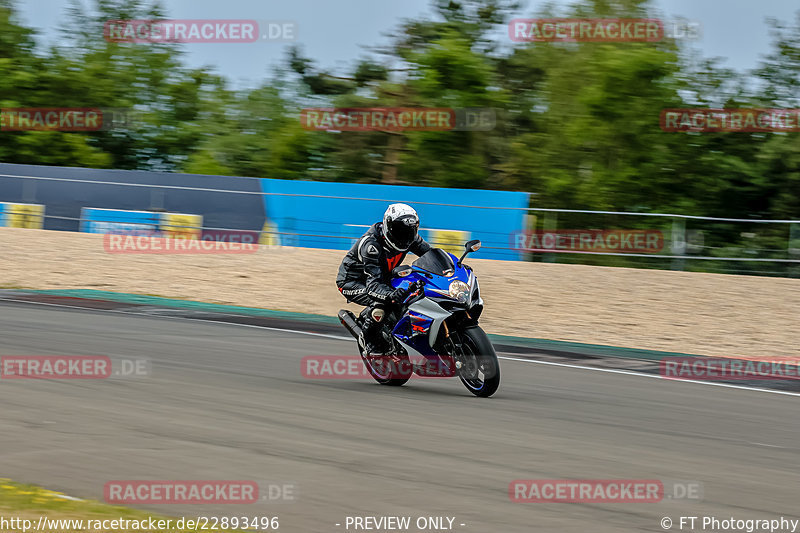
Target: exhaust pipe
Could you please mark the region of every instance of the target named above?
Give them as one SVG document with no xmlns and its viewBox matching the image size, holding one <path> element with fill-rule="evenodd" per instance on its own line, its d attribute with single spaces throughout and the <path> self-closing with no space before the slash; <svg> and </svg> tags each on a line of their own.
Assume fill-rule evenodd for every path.
<svg viewBox="0 0 800 533">
<path fill-rule="evenodd" d="M 347 331 L 356 339 L 360 337 L 362 331 L 355 321 L 355 317 L 350 311 L 346 310 L 341 310 L 338 314 L 340 321 Z"/>
</svg>

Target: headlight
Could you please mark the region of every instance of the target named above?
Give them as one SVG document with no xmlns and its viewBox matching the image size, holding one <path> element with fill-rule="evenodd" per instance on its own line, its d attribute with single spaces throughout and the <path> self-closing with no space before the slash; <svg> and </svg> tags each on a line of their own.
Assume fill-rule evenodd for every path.
<svg viewBox="0 0 800 533">
<path fill-rule="evenodd" d="M 457 280 L 452 282 L 449 286 L 449 296 L 460 303 L 466 303 L 469 298 L 469 286 L 465 283 L 461 281 Z"/>
</svg>

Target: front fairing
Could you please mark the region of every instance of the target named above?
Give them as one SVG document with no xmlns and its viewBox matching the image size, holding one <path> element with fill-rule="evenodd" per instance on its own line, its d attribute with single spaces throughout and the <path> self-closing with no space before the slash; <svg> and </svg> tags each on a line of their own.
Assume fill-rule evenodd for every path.
<svg viewBox="0 0 800 533">
<path fill-rule="evenodd" d="M 451 260 L 446 276 L 427 271 L 414 265 L 409 275 L 391 280 L 391 285 L 395 288 L 407 288 L 409 284 L 418 281 L 424 282 L 424 298 L 410 305 L 406 312 L 396 325 L 393 332 L 396 338 L 404 345 L 427 357 L 435 357 L 436 354 L 432 347 L 435 343 L 443 321 L 457 311 L 467 311 L 476 321 L 482 310 L 483 303 L 480 297 L 477 279 L 471 269 L 458 265 L 458 259 L 451 254 L 447 254 Z M 455 281 L 461 281 L 469 287 L 467 301 L 461 302 L 450 296 L 450 286 Z"/>
<path fill-rule="evenodd" d="M 471 291 L 477 288 L 477 281 L 472 271 L 463 266 L 458 266 L 457 259 L 454 255 L 448 253 L 452 261 L 453 273 L 449 276 L 438 275 L 412 265 L 412 273 L 404 277 L 399 277 L 391 280 L 391 285 L 395 288 L 407 288 L 410 283 L 417 281 L 423 281 L 425 285 L 425 296 L 437 301 L 449 301 L 455 304 L 459 303 L 455 300 L 448 297 L 450 284 L 454 281 L 458 280 L 463 282 L 470 286 Z"/>
</svg>

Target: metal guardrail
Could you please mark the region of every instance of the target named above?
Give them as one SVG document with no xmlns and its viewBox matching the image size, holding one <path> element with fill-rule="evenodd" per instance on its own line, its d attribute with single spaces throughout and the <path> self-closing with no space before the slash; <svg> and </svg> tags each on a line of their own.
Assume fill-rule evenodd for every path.
<svg viewBox="0 0 800 533">
<path fill-rule="evenodd" d="M 56 181 L 107 185 L 193 191 L 270 196 L 283 196 L 355 200 L 391 203 L 397 200 L 388 199 L 341 196 L 267 192 L 261 191 L 248 191 L 167 185 L 144 184 L 95 180 L 0 174 L 0 178 L 11 178 Z M 659 213 L 581 210 L 550 208 L 487 206 L 479 206 L 419 201 L 415 201 L 414 204 L 456 207 L 463 207 L 479 209 L 512 210 L 531 212 L 575 213 L 663 217 L 728 222 L 779 223 L 796 223 L 800 224 L 800 220 L 746 219 L 713 217 L 677 214 Z"/>
</svg>

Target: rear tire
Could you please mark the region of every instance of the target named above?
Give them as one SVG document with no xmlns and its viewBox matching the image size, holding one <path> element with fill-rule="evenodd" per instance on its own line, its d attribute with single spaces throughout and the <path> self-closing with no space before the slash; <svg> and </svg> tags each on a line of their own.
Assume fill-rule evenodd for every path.
<svg viewBox="0 0 800 533">
<path fill-rule="evenodd" d="M 409 356 L 400 354 L 388 356 L 368 357 L 364 355 L 363 351 L 359 349 L 360 355 L 368 372 L 379 384 L 389 386 L 402 386 L 409 380 L 413 372 Z"/>
<path fill-rule="evenodd" d="M 500 382 L 500 369 L 498 359 L 492 344 L 485 332 L 479 326 L 474 326 L 460 332 L 461 341 L 463 349 L 461 356 L 465 364 L 458 372 L 459 378 L 468 390 L 478 397 L 490 397 L 498 390 Z"/>
</svg>

